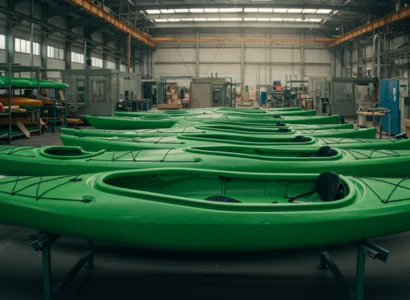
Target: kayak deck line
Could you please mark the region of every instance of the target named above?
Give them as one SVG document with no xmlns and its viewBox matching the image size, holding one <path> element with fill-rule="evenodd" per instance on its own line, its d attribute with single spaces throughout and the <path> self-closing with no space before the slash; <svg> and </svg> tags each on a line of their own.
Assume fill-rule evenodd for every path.
<svg viewBox="0 0 410 300">
<path fill-rule="evenodd" d="M 377 149 L 371 150 L 370 154 L 365 154 L 361 152 L 360 153 L 360 149 L 343 149 L 347 152 L 353 156 L 356 160 L 367 159 L 374 159 L 387 158 L 385 157 L 387 156 L 394 157 L 409 157 L 410 155 L 402 155 L 398 153 L 393 150 L 383 149 Z M 375 157 L 372 156 L 377 154 L 384 154 L 385 156 Z M 358 156 L 360 155 L 361 157 Z"/>
<path fill-rule="evenodd" d="M 402 187 L 402 183 L 408 180 L 410 180 L 410 178 L 405 178 L 401 179 L 398 183 L 394 184 L 383 179 L 377 178 L 357 177 L 353 177 L 368 187 L 377 197 L 381 202 L 385 204 L 395 202 L 407 201 L 410 200 L 410 196 L 409 198 L 403 198 L 399 199 L 391 200 L 390 199 L 393 195 L 398 189 L 398 188 L 402 188 L 409 191 L 409 195 L 410 193 L 410 188 L 403 186 Z M 376 181 L 384 184 L 391 185 L 393 186 L 392 192 L 388 193 L 388 198 L 384 199 L 377 194 L 374 190 L 366 181 Z"/>
<path fill-rule="evenodd" d="M 16 154 L 17 153 L 25 150 L 32 149 L 40 148 L 43 146 L 13 146 L 7 145 L 5 146 L 0 148 L 0 155 L 7 155 L 20 156 Z M 35 156 L 30 156 L 22 155 L 21 156 L 28 157 L 37 157 L 34 155 Z M 8 152 L 6 151 L 4 150 L 8 150 Z"/>
<path fill-rule="evenodd" d="M 54 200 L 69 201 L 82 202 L 87 203 L 92 202 L 86 196 L 82 199 L 63 198 L 49 197 L 44 197 L 45 195 L 53 190 L 60 188 L 70 183 L 81 181 L 80 175 L 62 175 L 64 176 L 53 177 L 43 180 L 43 177 L 29 176 L 16 176 L 16 179 L 13 180 L 0 182 L 0 185 L 15 183 L 11 191 L 7 191 L 1 190 L 0 193 L 12 196 L 21 196 L 31 198 L 37 201 L 42 200 Z M 44 191 L 40 192 L 41 185 L 51 182 L 55 181 L 57 182 L 62 179 L 66 179 L 69 178 L 68 180 L 58 184 Z M 27 185 L 17 188 L 20 183 L 34 178 L 38 178 L 38 182 L 31 183 Z M 35 195 L 25 194 L 21 193 L 21 192 L 33 187 L 36 190 Z"/>
</svg>

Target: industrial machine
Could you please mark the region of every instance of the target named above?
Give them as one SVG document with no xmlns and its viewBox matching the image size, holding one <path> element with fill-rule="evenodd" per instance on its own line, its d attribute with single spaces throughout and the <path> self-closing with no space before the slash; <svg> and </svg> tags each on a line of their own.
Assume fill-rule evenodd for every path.
<svg viewBox="0 0 410 300">
<path fill-rule="evenodd" d="M 231 82 L 227 82 L 225 78 L 212 77 L 210 78 L 197 78 L 191 82 L 191 108 L 219 107 L 231 107 L 233 104 L 233 86 Z"/>
<path fill-rule="evenodd" d="M 386 108 L 390 110 L 391 128 L 391 135 L 397 135 L 405 131 L 405 127 L 402 120 L 409 118 L 410 104 L 409 94 L 408 89 L 409 88 L 408 79 L 388 79 L 380 81 L 380 106 Z M 388 129 L 388 121 L 386 117 L 381 120 L 382 129 Z"/>
<path fill-rule="evenodd" d="M 82 116 L 87 114 L 92 115 L 111 116 L 117 108 L 117 103 L 122 102 L 130 103 L 134 99 L 138 98 L 141 93 L 140 75 L 135 73 L 120 72 L 116 70 L 106 69 L 91 69 L 87 70 L 65 70 L 65 82 L 70 86 L 65 90 L 68 110 L 67 113 L 73 117 Z"/>
</svg>

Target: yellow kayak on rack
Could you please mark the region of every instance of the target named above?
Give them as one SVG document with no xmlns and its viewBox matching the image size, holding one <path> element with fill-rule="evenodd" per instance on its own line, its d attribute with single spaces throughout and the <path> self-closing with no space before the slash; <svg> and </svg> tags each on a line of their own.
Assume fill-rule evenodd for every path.
<svg viewBox="0 0 410 300">
<path fill-rule="evenodd" d="M 24 97 L 16 96 L 12 96 L 12 100 L 11 105 L 14 106 L 42 106 L 43 104 L 44 103 L 40 100 L 33 99 Z M 7 108 L 9 100 L 9 99 L 8 95 L 1 95 L 0 98 L 0 103 L 2 103 L 3 104 L 5 108 Z"/>
</svg>

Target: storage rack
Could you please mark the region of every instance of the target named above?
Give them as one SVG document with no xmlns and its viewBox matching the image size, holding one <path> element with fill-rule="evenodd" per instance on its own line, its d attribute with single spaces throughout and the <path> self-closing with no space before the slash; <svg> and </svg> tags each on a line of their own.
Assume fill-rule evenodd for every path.
<svg viewBox="0 0 410 300">
<path fill-rule="evenodd" d="M 40 90 L 40 72 L 45 71 L 40 67 L 26 67 L 19 64 L 9 63 L 2 63 L 0 66 L 0 70 L 6 73 L 9 79 L 9 84 L 7 88 L 8 92 L 8 113 L 0 113 L 0 116 L 8 116 L 8 143 L 11 144 L 12 142 L 12 128 L 13 124 L 12 122 L 12 118 L 14 114 L 27 114 L 24 112 L 13 112 L 11 108 L 13 86 L 12 88 L 12 79 L 15 72 L 25 72 L 36 73 L 36 79 L 38 80 L 37 93 L 37 98 Z M 36 109 L 27 113 L 33 113 L 31 114 L 37 113 L 38 125 L 38 129 L 32 130 L 31 129 L 30 133 L 39 132 L 37 133 L 41 134 L 41 128 L 40 109 Z"/>
</svg>

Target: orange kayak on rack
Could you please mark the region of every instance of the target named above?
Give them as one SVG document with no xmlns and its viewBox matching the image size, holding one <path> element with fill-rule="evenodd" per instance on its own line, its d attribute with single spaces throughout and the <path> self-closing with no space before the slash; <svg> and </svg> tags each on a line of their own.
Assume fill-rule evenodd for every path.
<svg viewBox="0 0 410 300">
<path fill-rule="evenodd" d="M 44 103 L 40 100 L 39 100 L 28 98 L 17 96 L 12 96 L 12 100 L 11 105 L 14 106 L 42 106 L 43 104 Z M 2 103 L 7 109 L 9 99 L 8 95 L 3 95 L 1 96 L 0 97 L 0 103 Z"/>
</svg>

